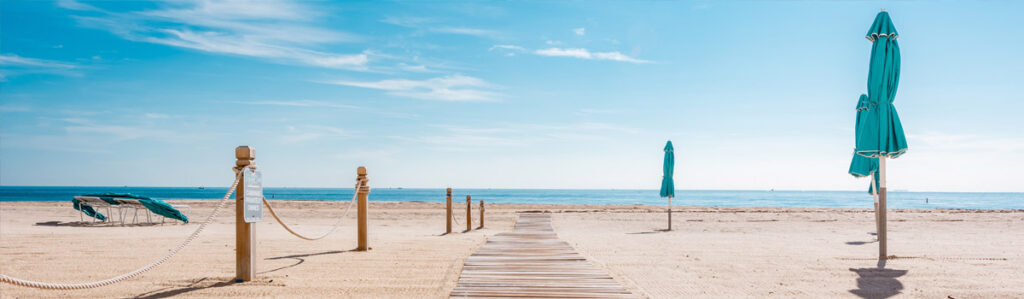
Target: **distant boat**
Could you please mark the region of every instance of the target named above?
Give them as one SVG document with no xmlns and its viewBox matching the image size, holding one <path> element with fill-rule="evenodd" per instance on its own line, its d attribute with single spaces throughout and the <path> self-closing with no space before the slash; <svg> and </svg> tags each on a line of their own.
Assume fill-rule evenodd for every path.
<svg viewBox="0 0 1024 299">
<path fill-rule="evenodd" d="M 770 192 L 774 192 L 775 191 L 774 188 L 772 188 L 768 191 Z"/>
<path fill-rule="evenodd" d="M 201 190 L 206 188 L 203 186 L 199 186 L 198 189 L 202 189 Z"/>
</svg>

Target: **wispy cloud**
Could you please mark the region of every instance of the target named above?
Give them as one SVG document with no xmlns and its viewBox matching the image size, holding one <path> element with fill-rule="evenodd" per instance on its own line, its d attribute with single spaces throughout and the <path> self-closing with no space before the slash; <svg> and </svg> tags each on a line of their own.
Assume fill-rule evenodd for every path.
<svg viewBox="0 0 1024 299">
<path fill-rule="evenodd" d="M 431 125 L 442 130 L 434 134 L 411 136 L 391 136 L 391 138 L 399 140 L 419 143 L 425 145 L 431 150 L 455 152 L 467 152 L 490 149 L 498 147 L 533 146 L 543 143 L 571 141 L 608 141 L 619 135 L 634 135 L 640 132 L 635 129 L 607 123 L 585 122 L 581 123 L 552 124 L 536 123 L 507 123 L 490 127 L 473 127 L 449 125 Z"/>
<path fill-rule="evenodd" d="M 504 52 L 506 56 L 514 56 L 518 53 L 526 52 L 527 50 L 521 46 L 511 45 L 495 45 L 488 49 L 488 51 L 499 51 Z"/>
<path fill-rule="evenodd" d="M 404 63 L 400 63 L 397 65 L 399 69 L 410 72 L 431 73 L 436 72 L 438 72 L 429 68 L 425 65 L 419 64 L 416 65 Z"/>
<path fill-rule="evenodd" d="M 578 35 L 579 36 L 584 36 L 585 34 L 585 28 L 577 28 L 573 29 L 574 34 Z"/>
<path fill-rule="evenodd" d="M 146 113 L 143 115 L 147 118 L 152 119 L 167 119 L 171 117 L 171 116 L 167 114 L 157 113 Z"/>
<path fill-rule="evenodd" d="M 457 27 L 446 26 L 440 27 L 430 28 L 430 31 L 437 33 L 455 34 L 462 35 L 466 35 L 482 37 L 493 37 L 497 35 L 497 32 L 492 30 L 474 28 L 462 27 Z"/>
<path fill-rule="evenodd" d="M 495 45 L 488 49 L 491 51 L 498 49 L 509 50 L 522 51 L 526 51 L 526 49 L 520 46 L 512 45 Z"/>
<path fill-rule="evenodd" d="M 76 70 L 80 68 L 77 64 L 53 60 L 24 57 L 12 54 L 0 54 L 0 64 L 3 68 L 3 73 L 0 73 L 0 82 L 8 75 L 15 75 L 29 73 L 41 73 L 62 75 L 71 76 L 78 76 L 81 74 Z"/>
<path fill-rule="evenodd" d="M 433 22 L 434 20 L 430 18 L 422 17 L 400 16 L 388 16 L 380 20 L 380 22 L 394 25 L 399 26 L 412 28 L 416 27 Z"/>
<path fill-rule="evenodd" d="M 0 105 L 0 112 L 28 112 L 33 110 L 30 106 L 22 105 L 2 104 L 4 105 Z"/>
<path fill-rule="evenodd" d="M 340 109 L 360 109 L 361 107 L 353 105 L 341 104 L 320 101 L 304 100 L 282 101 L 263 100 L 265 101 L 237 101 L 232 103 L 251 105 L 265 105 L 276 106 L 299 107 L 331 108 Z"/>
<path fill-rule="evenodd" d="M 158 4 L 159 9 L 127 12 L 112 12 L 90 5 L 70 0 L 59 1 L 59 6 L 86 14 L 74 16 L 81 26 L 106 30 L 125 39 L 166 45 L 213 53 L 247 56 L 268 59 L 278 62 L 330 68 L 365 70 L 372 52 L 352 53 L 335 53 L 315 50 L 324 44 L 360 41 L 359 37 L 353 34 L 318 27 L 310 24 L 309 20 L 323 15 L 315 9 L 299 2 L 234 0 L 230 1 L 203 1 L 199 0 L 169 1 Z"/>
<path fill-rule="evenodd" d="M 534 51 L 535 54 L 543 56 L 562 57 L 568 57 L 591 60 L 607 60 L 634 63 L 651 63 L 651 61 L 634 58 L 616 51 L 610 52 L 592 52 L 584 48 L 548 48 Z"/>
<path fill-rule="evenodd" d="M 493 30 L 485 29 L 461 26 L 448 26 L 439 24 L 438 20 L 432 18 L 403 16 L 405 17 L 389 16 L 380 20 L 380 22 L 408 28 L 412 28 L 426 32 L 442 34 L 447 34 L 464 35 L 480 37 L 493 38 L 498 36 L 500 32 Z"/>
<path fill-rule="evenodd" d="M 617 112 L 621 110 L 613 109 L 603 109 L 587 108 L 583 108 L 573 113 L 575 114 L 583 116 L 588 115 L 611 114 L 612 114 Z"/>
<path fill-rule="evenodd" d="M 422 80 L 394 79 L 375 81 L 332 81 L 323 83 L 381 90 L 387 91 L 388 95 L 428 100 L 451 101 L 493 101 L 499 98 L 500 94 L 492 91 L 496 86 L 478 78 L 460 75 L 453 75 Z"/>
<path fill-rule="evenodd" d="M 69 135 L 78 136 L 91 135 L 89 134 L 103 136 L 103 140 L 115 142 L 146 138 L 154 138 L 162 140 L 177 140 L 183 136 L 170 130 L 149 128 L 150 127 L 139 125 L 132 125 L 100 123 L 90 119 L 73 117 L 61 119 L 68 124 L 63 128 Z"/>
<path fill-rule="evenodd" d="M 345 138 L 352 135 L 346 130 L 340 128 L 320 125 L 305 125 L 303 126 L 291 126 L 287 127 L 287 132 L 282 137 L 282 141 L 286 143 L 297 143 L 314 141 L 318 141 L 324 139 L 332 139 Z"/>
</svg>

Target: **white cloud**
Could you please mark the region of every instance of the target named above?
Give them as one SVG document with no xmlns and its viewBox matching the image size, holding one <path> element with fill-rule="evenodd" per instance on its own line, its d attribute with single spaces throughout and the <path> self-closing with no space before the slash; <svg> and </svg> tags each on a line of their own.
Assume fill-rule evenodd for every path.
<svg viewBox="0 0 1024 299">
<path fill-rule="evenodd" d="M 287 132 L 282 137 L 282 141 L 285 143 L 297 143 L 315 141 L 333 138 L 343 138 L 351 136 L 349 132 L 343 129 L 335 127 L 319 125 L 307 125 L 299 127 L 291 126 L 287 127 Z"/>
<path fill-rule="evenodd" d="M 20 105 L 2 104 L 4 105 L 0 105 L 0 112 L 28 112 L 33 110 L 30 106 Z"/>
<path fill-rule="evenodd" d="M 303 100 L 297 100 L 293 101 L 242 101 L 232 102 L 234 103 L 250 105 L 265 105 L 278 106 L 301 107 L 332 108 L 339 109 L 359 109 L 362 107 L 351 105 L 330 103 L 330 102 Z"/>
<path fill-rule="evenodd" d="M 517 52 L 526 52 L 527 50 L 521 46 L 511 45 L 495 45 L 488 49 L 488 51 L 499 51 L 504 52 L 506 56 L 515 56 Z"/>
<path fill-rule="evenodd" d="M 520 46 L 512 45 L 495 45 L 490 48 L 489 47 L 489 51 L 498 50 L 511 50 L 524 52 L 527 50 L 526 49 Z"/>
<path fill-rule="evenodd" d="M 380 20 L 380 22 L 399 26 L 406 27 L 415 27 L 432 22 L 433 20 L 429 18 L 421 17 L 403 17 L 389 16 Z"/>
<path fill-rule="evenodd" d="M 580 36 L 584 36 L 585 34 L 585 28 L 577 28 L 573 29 L 573 31 L 576 35 Z"/>
<path fill-rule="evenodd" d="M 399 63 L 398 66 L 399 69 L 410 72 L 431 73 L 436 71 L 430 69 L 425 65 L 414 65 L 403 63 Z"/>
<path fill-rule="evenodd" d="M 560 48 L 548 48 L 534 51 L 535 54 L 543 56 L 564 57 L 570 57 L 591 60 L 607 60 L 634 63 L 650 63 L 651 61 L 644 60 L 633 58 L 616 51 L 612 52 L 591 52 L 584 48 L 568 48 L 564 49 Z"/>
<path fill-rule="evenodd" d="M 355 53 L 335 53 L 316 50 L 327 44 L 360 41 L 359 37 L 352 34 L 310 25 L 310 21 L 324 15 L 315 8 L 304 6 L 305 2 L 235 0 L 227 1 L 170 1 L 159 3 L 159 9 L 125 12 L 111 12 L 89 5 L 69 0 L 58 3 L 62 7 L 78 11 L 87 11 L 100 16 L 76 16 L 77 21 L 84 26 L 106 30 L 125 39 L 166 45 L 214 53 L 247 56 L 268 59 L 278 62 L 330 68 L 365 70 L 369 60 L 369 52 Z"/>
<path fill-rule="evenodd" d="M 396 96 L 429 100 L 452 101 L 492 101 L 498 98 L 500 94 L 484 89 L 492 89 L 496 87 L 478 78 L 460 75 L 453 75 L 422 80 L 392 79 L 377 81 L 333 81 L 324 83 L 373 89 L 384 90 L 389 94 Z"/>
<path fill-rule="evenodd" d="M 0 54 L 0 65 L 9 66 L 25 66 L 45 68 L 70 69 L 78 67 L 76 65 L 69 63 L 51 60 L 22 57 L 11 54 Z"/>
<path fill-rule="evenodd" d="M 143 115 L 147 118 L 152 119 L 165 119 L 170 118 L 170 115 L 158 113 L 146 113 Z"/>
<path fill-rule="evenodd" d="M 473 28 L 461 27 L 453 27 L 448 26 L 444 27 L 439 27 L 431 28 L 430 31 L 437 33 L 455 34 L 462 35 L 466 35 L 482 37 L 493 37 L 497 35 L 497 32 L 490 30 Z"/>
<path fill-rule="evenodd" d="M 498 148 L 521 146 L 535 147 L 541 144 L 546 144 L 569 141 L 605 141 L 614 140 L 615 136 L 633 135 L 638 134 L 639 130 L 606 123 L 583 122 L 585 123 L 550 124 L 510 123 L 487 127 L 475 126 L 434 125 L 430 127 L 441 128 L 440 132 L 426 135 L 408 136 L 390 136 L 394 139 L 422 144 L 431 150 L 450 152 L 467 152 L 487 150 Z"/>
<path fill-rule="evenodd" d="M 154 138 L 162 140 L 180 140 L 182 135 L 168 130 L 148 128 L 144 126 L 134 125 L 110 124 L 98 123 L 90 119 L 76 118 L 66 118 L 62 120 L 69 124 L 64 126 L 64 130 L 70 135 L 79 137 L 91 134 L 104 136 L 101 139 L 112 142 L 116 142 L 146 138 Z"/>
<path fill-rule="evenodd" d="M 29 73 L 38 73 L 53 74 L 69 76 L 80 76 L 81 74 L 77 71 L 80 67 L 75 64 L 60 61 L 34 58 L 23 57 L 12 54 L 0 54 L 0 63 L 3 73 L 0 73 L 0 81 L 4 81 L 7 75 L 15 75 Z"/>
</svg>

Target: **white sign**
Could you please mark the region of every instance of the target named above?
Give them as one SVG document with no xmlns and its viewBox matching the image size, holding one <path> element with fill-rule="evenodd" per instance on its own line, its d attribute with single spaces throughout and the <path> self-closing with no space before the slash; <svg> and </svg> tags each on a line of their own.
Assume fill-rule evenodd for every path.
<svg viewBox="0 0 1024 299">
<path fill-rule="evenodd" d="M 246 168 L 243 174 L 244 186 L 244 222 L 251 223 L 259 222 L 262 217 L 263 198 L 262 179 L 261 174 L 258 170 L 250 168 Z"/>
</svg>

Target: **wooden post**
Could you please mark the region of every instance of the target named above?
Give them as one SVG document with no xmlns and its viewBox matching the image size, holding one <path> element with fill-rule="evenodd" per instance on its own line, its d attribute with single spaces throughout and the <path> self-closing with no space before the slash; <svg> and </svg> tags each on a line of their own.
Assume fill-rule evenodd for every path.
<svg viewBox="0 0 1024 299">
<path fill-rule="evenodd" d="M 452 231 L 453 209 L 452 208 L 452 188 L 447 188 L 446 193 L 446 234 L 450 234 Z"/>
<path fill-rule="evenodd" d="M 879 242 L 879 258 L 883 260 L 887 259 L 887 213 L 886 200 L 887 196 L 886 177 L 886 156 L 879 156 L 879 192 L 878 190 L 879 197 L 879 206 L 878 210 L 880 215 L 878 220 L 879 228 L 877 234 Z"/>
<path fill-rule="evenodd" d="M 483 228 L 484 226 L 484 200 L 481 200 L 480 203 L 480 226 L 477 228 Z"/>
<path fill-rule="evenodd" d="M 254 252 L 255 236 L 255 223 L 247 223 L 244 219 L 244 211 L 245 207 L 244 203 L 245 185 L 244 178 L 240 178 L 237 186 L 235 195 L 236 215 L 236 281 L 242 282 L 247 281 L 251 281 L 255 275 L 255 256 Z M 254 149 L 247 146 L 240 146 L 235 149 L 236 161 L 236 174 L 246 166 L 255 166 L 254 157 Z"/>
<path fill-rule="evenodd" d="M 471 226 L 472 222 L 471 217 L 471 196 L 467 194 L 466 199 L 466 231 L 470 231 L 472 230 Z"/>
<path fill-rule="evenodd" d="M 367 219 L 368 197 L 369 191 L 368 180 L 366 177 L 366 168 L 361 166 L 357 170 L 357 181 L 362 182 L 357 194 L 357 205 L 358 229 L 357 227 L 358 242 L 357 251 L 367 251 L 369 247 L 367 243 Z"/>
</svg>

